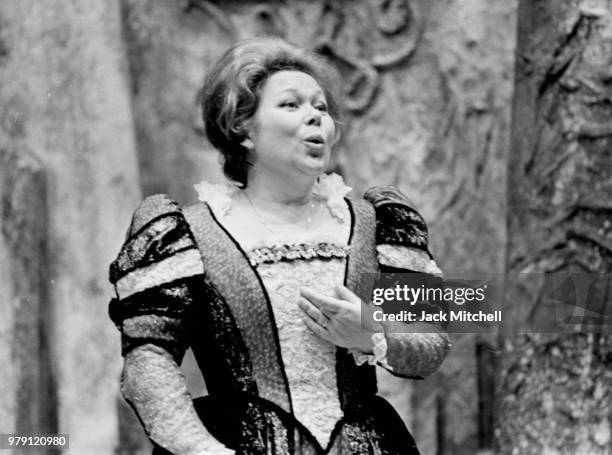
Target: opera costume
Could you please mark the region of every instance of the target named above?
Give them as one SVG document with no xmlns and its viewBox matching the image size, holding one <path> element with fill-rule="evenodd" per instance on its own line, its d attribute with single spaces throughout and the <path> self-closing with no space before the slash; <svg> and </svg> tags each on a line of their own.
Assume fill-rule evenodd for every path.
<svg viewBox="0 0 612 455">
<path fill-rule="evenodd" d="M 343 283 L 364 301 L 371 299 L 371 282 L 362 277 L 382 271 L 414 271 L 437 276 L 441 273 L 428 250 L 426 224 L 401 193 L 392 187 L 373 187 L 361 200 L 345 197 L 349 190 L 338 175 L 326 175 L 317 182 L 313 196 L 326 205 L 332 216 L 307 234 L 295 239 L 289 226 L 278 235 L 283 244 L 240 244 L 223 225 L 224 216 L 231 210 L 233 197 L 241 190 L 230 184 L 199 184 L 200 202 L 183 208 L 163 194 L 146 198 L 135 212 L 126 241 L 109 272 L 117 294 L 108 311 L 122 334 L 122 353 L 125 358 L 122 389 L 157 449 L 155 453 L 206 453 L 212 436 L 239 454 L 419 454 L 414 441 L 394 408 L 377 394 L 375 367 L 376 363 L 401 377 L 424 378 L 436 370 L 449 350 L 448 336 L 442 332 L 418 333 L 387 331 L 373 335 L 374 354 L 365 354 L 337 347 L 313 334 L 303 323 L 297 303 L 301 287 L 332 295 L 335 284 Z M 179 367 L 186 349 L 191 347 L 206 383 L 208 396 L 192 401 Z"/>
</svg>

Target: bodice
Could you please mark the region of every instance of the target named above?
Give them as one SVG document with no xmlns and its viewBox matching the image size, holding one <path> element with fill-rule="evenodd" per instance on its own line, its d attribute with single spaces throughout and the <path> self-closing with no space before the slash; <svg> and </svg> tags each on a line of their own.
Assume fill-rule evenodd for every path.
<svg viewBox="0 0 612 455">
<path fill-rule="evenodd" d="M 324 448 L 327 444 L 331 434 L 342 413 L 338 396 L 335 363 L 336 347 L 331 343 L 318 337 L 304 324 L 298 304 L 301 289 L 312 289 L 328 295 L 334 295 L 334 285 L 344 283 L 346 259 L 349 250 L 350 222 L 350 212 L 343 198 L 349 190 L 336 175 L 322 176 L 315 188 L 315 199 L 319 204 L 324 203 L 328 213 L 322 208 L 323 217 L 316 219 L 308 232 L 296 231 L 290 224 L 274 226 L 274 231 L 259 239 L 237 240 L 255 268 L 269 297 L 278 336 L 285 373 L 288 381 L 294 415 L 314 436 Z M 215 216 L 222 225 L 232 209 L 232 200 L 240 196 L 241 192 L 230 184 L 214 185 L 204 183 L 197 185 L 201 199 L 209 205 Z M 262 223 L 254 212 L 252 223 Z M 231 230 L 225 226 L 231 236 Z"/>
</svg>

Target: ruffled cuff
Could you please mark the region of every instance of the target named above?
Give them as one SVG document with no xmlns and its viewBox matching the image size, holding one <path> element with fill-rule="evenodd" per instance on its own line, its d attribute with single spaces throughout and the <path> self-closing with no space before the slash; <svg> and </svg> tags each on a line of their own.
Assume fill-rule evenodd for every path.
<svg viewBox="0 0 612 455">
<path fill-rule="evenodd" d="M 393 371 L 393 368 L 388 364 L 387 357 L 387 351 L 388 347 L 386 337 L 384 332 L 376 332 L 371 337 L 373 344 L 373 354 L 366 354 L 356 349 L 351 349 L 350 351 L 355 361 L 358 366 L 368 363 L 370 365 L 374 365 L 379 364 L 388 370 Z"/>
</svg>

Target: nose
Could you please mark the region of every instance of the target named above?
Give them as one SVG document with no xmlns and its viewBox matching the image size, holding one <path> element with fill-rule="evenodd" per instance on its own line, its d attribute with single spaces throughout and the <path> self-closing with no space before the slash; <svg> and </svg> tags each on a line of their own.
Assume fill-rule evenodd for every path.
<svg viewBox="0 0 612 455">
<path fill-rule="evenodd" d="M 306 115 L 305 121 L 306 125 L 313 126 L 320 126 L 321 122 L 321 118 L 322 116 L 321 111 L 317 109 L 313 106 L 310 106 Z"/>
</svg>

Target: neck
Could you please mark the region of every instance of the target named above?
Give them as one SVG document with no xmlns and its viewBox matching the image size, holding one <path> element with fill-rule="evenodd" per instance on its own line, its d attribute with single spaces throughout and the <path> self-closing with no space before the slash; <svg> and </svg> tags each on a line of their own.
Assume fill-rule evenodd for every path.
<svg viewBox="0 0 612 455">
<path fill-rule="evenodd" d="M 287 176 L 279 176 L 278 174 L 271 176 L 262 172 L 257 172 L 254 168 L 249 176 L 247 190 L 249 196 L 265 202 L 292 206 L 302 206 L 311 203 L 313 188 L 317 178 L 308 176 L 306 178 L 298 179 Z"/>
</svg>

